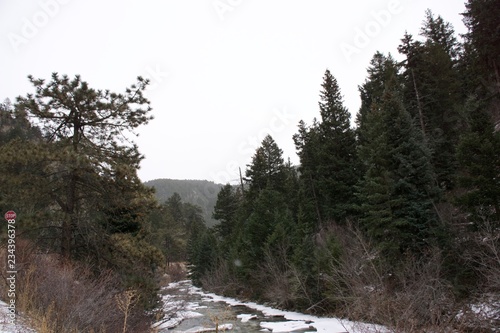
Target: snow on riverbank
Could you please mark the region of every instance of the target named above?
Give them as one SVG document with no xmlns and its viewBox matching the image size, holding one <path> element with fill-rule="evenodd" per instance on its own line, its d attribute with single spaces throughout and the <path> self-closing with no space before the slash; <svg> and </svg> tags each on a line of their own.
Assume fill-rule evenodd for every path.
<svg viewBox="0 0 500 333">
<path fill-rule="evenodd" d="M 274 333 L 279 332 L 288 332 L 307 329 L 316 329 L 317 332 L 333 333 L 354 332 L 389 332 L 388 330 L 384 330 L 383 327 L 361 323 L 352 322 L 345 320 L 341 320 L 337 318 L 326 318 L 309 315 L 296 312 L 285 311 L 273 308 L 252 302 L 242 302 L 235 299 L 221 296 L 211 293 L 206 293 L 202 290 L 193 286 L 191 292 L 196 293 L 202 296 L 207 300 L 215 302 L 223 302 L 233 306 L 237 306 L 242 305 L 261 312 L 265 315 L 271 317 L 275 317 L 280 316 L 289 321 L 283 322 L 274 322 L 270 323 L 266 322 L 261 323 L 262 328 L 265 328 Z"/>
<path fill-rule="evenodd" d="M 282 321 L 265 321 L 260 322 L 261 331 L 277 333 L 280 332 L 292 332 L 294 331 L 307 332 L 342 333 L 347 332 L 353 333 L 358 332 L 368 333 L 373 332 L 390 332 L 379 326 L 352 322 L 335 318 L 325 318 L 294 312 L 280 310 L 252 302 L 243 302 L 235 299 L 204 292 L 202 289 L 192 286 L 190 281 L 183 281 L 171 284 L 165 289 L 171 289 L 183 290 L 188 294 L 201 296 L 203 302 L 223 302 L 233 307 L 238 306 L 243 306 L 261 312 L 265 316 L 271 318 L 282 317 Z M 192 303 L 186 302 L 186 307 L 176 313 L 173 317 L 162 323 L 157 323 L 157 328 L 172 328 L 179 324 L 182 320 L 196 316 L 197 302 Z M 165 303 L 165 310 L 169 310 L 172 315 L 173 310 L 180 305 L 178 298 L 174 298 L 166 294 L 163 299 Z M 251 314 L 241 314 L 236 317 L 243 323 L 252 320 L 257 320 L 256 316 Z M 199 332 L 194 327 L 192 332 Z"/>
<path fill-rule="evenodd" d="M 9 311 L 7 303 L 0 301 L 0 333 L 36 333 L 36 331 L 30 328 L 25 324 L 23 320 L 18 313 L 14 318 Z"/>
</svg>

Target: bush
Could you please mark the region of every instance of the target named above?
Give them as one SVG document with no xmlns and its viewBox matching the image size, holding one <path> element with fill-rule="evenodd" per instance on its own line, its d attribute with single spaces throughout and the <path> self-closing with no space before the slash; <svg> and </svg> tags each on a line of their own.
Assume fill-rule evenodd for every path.
<svg viewBox="0 0 500 333">
<path fill-rule="evenodd" d="M 30 242 L 18 240 L 16 250 L 18 263 L 17 288 L 18 310 L 26 313 L 30 320 L 32 325 L 39 333 L 93 332 L 122 332 L 125 324 L 130 332 L 148 332 L 151 320 L 141 308 L 132 306 L 138 299 L 131 299 L 132 303 L 125 310 L 121 301 L 125 292 L 119 278 L 111 271 L 103 272 L 96 276 L 92 271 L 91 267 L 78 263 L 63 262 L 58 255 L 40 253 Z M 6 257 L 4 248 L 1 257 Z"/>
<path fill-rule="evenodd" d="M 456 304 L 452 291 L 452 286 L 443 278 L 441 270 L 442 266 L 441 250 L 433 249 L 419 259 L 409 255 L 401 259 L 397 267 L 389 265 L 379 253 L 362 234 L 359 230 L 352 227 L 336 227 L 335 233 L 341 245 L 342 251 L 338 259 L 332 260 L 329 274 L 324 276 L 327 298 L 335 305 L 336 315 L 354 320 L 358 320 L 381 324 L 390 328 L 397 332 L 421 332 L 425 329 L 431 329 L 435 332 L 443 332 L 450 327 L 456 312 Z"/>
</svg>

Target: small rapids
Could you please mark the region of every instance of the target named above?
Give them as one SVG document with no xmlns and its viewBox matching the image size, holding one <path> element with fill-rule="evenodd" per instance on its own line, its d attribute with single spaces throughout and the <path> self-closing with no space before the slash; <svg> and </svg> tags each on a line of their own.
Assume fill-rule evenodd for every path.
<svg viewBox="0 0 500 333">
<path fill-rule="evenodd" d="M 216 332 L 216 326 L 219 332 L 246 332 L 250 333 L 259 332 L 316 332 L 315 328 L 303 321 L 288 321 L 281 315 L 266 315 L 262 312 L 243 305 L 230 305 L 208 294 L 203 293 L 200 289 L 193 286 L 190 281 L 183 281 L 176 283 L 171 283 L 162 290 L 166 318 L 155 325 L 159 333 L 173 332 L 180 333 L 187 333 Z"/>
<path fill-rule="evenodd" d="M 152 326 L 158 333 L 166 333 L 170 332 L 181 333 L 226 332 L 242 332 L 249 333 L 264 332 L 283 333 L 292 332 L 301 333 L 324 332 L 333 333 L 356 332 L 359 328 L 364 332 L 385 332 L 382 328 L 359 323 L 354 323 L 334 318 L 323 318 L 292 312 L 286 312 L 250 302 L 244 303 L 237 300 L 203 292 L 200 288 L 194 287 L 189 280 L 169 284 L 161 290 L 164 306 L 165 318 Z"/>
</svg>

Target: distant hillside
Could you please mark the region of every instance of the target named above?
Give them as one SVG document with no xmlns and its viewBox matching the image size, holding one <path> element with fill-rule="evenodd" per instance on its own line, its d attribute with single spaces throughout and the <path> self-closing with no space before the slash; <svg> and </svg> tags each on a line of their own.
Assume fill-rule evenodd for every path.
<svg viewBox="0 0 500 333">
<path fill-rule="evenodd" d="M 217 184 L 213 182 L 205 180 L 186 180 L 164 179 L 157 179 L 143 183 L 147 186 L 155 188 L 156 192 L 155 194 L 157 199 L 160 203 L 163 203 L 176 192 L 179 194 L 184 202 L 190 203 L 201 207 L 206 222 L 209 227 L 213 225 L 217 222 L 212 219 L 212 214 L 217 198 L 218 193 L 223 185 Z"/>
</svg>

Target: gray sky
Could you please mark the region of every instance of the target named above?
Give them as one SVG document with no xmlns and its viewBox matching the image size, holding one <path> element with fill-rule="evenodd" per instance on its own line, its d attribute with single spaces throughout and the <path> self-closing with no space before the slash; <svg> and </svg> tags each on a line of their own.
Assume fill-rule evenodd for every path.
<svg viewBox="0 0 500 333">
<path fill-rule="evenodd" d="M 151 100 L 155 119 L 138 131 L 140 136 L 135 139 L 145 157 L 138 174 L 144 181 L 159 178 L 192 179 L 206 179 L 224 183 L 238 179 L 238 166 L 243 169 L 266 134 L 270 133 L 294 164 L 298 163 L 292 138 L 300 118 L 309 124 L 319 115 L 318 105 L 320 86 L 324 72 L 328 68 L 339 82 L 346 105 L 354 117 L 360 105 L 357 87 L 365 80 L 367 67 L 375 51 L 391 52 L 398 60 L 397 47 L 406 30 L 414 36 L 418 35 L 427 7 L 452 24 L 458 34 L 466 32 L 459 14 L 464 11 L 464 0 L 368 0 L 348 1 L 320 0 L 147 0 L 143 1 L 51 0 L 0 0 L 0 99 L 16 97 L 33 91 L 26 77 L 31 74 L 36 77 L 49 79 L 52 72 L 73 76 L 77 73 L 94 88 L 122 92 L 140 75 L 151 79 L 152 84 L 145 95 Z"/>
</svg>

